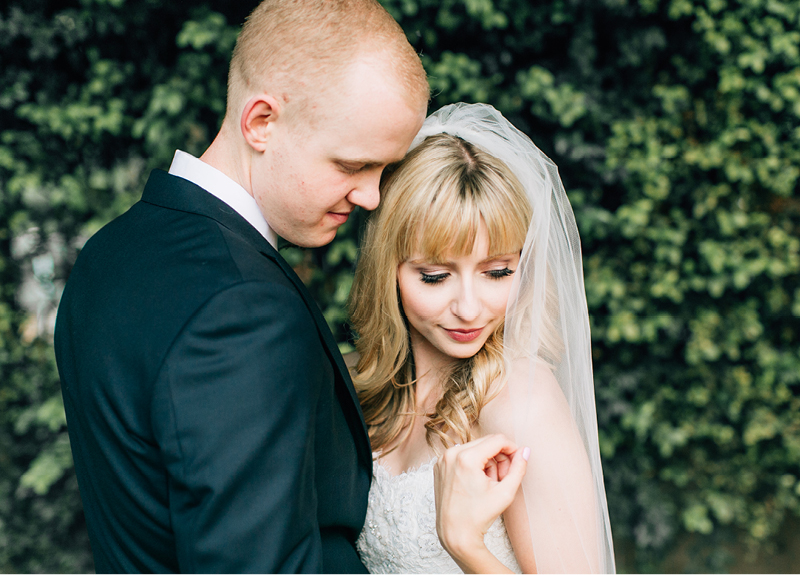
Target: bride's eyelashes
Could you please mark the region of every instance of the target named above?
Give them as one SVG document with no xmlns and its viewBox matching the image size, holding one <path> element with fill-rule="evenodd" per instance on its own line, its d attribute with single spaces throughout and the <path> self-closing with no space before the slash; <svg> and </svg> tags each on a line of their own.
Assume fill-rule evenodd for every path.
<svg viewBox="0 0 800 575">
<path fill-rule="evenodd" d="M 449 273 L 431 274 L 427 274 L 423 272 L 420 272 L 420 279 L 423 283 L 428 284 L 438 284 L 442 282 L 450 275 Z"/>
<path fill-rule="evenodd" d="M 486 273 L 492 278 L 497 279 L 501 279 L 513 275 L 515 271 L 507 267 L 502 269 L 490 270 Z"/>
<path fill-rule="evenodd" d="M 433 285 L 441 283 L 450 276 L 450 273 L 445 273 L 429 274 L 424 272 L 420 272 L 420 280 L 426 284 Z M 494 269 L 484 272 L 490 279 L 502 279 L 513 275 L 515 270 L 506 267 L 501 269 Z"/>
</svg>

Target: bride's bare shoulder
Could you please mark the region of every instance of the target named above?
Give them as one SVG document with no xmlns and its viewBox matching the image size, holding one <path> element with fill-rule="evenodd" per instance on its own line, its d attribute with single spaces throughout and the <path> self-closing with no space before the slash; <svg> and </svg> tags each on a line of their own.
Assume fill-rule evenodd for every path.
<svg viewBox="0 0 800 575">
<path fill-rule="evenodd" d="M 479 422 L 482 434 L 501 433 L 513 438 L 515 415 L 523 408 L 527 419 L 542 421 L 552 421 L 562 419 L 569 414 L 569 406 L 551 366 L 543 361 L 533 360 L 521 365 L 513 365 L 507 380 L 499 384 L 501 388 L 496 391 L 494 396 L 481 411 Z"/>
</svg>

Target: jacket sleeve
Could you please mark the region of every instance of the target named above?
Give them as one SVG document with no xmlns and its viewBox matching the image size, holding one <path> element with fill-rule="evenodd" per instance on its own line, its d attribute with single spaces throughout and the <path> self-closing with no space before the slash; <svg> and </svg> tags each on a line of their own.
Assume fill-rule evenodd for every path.
<svg viewBox="0 0 800 575">
<path fill-rule="evenodd" d="M 315 410 L 321 384 L 331 377 L 331 365 L 325 358 L 313 319 L 299 294 L 290 286 L 245 281 L 213 296 L 189 321 L 171 347 L 159 373 L 152 409 L 154 431 L 166 464 L 170 511 L 181 572 L 321 572 L 322 566 L 320 534 L 317 522 L 314 471 Z"/>
</svg>

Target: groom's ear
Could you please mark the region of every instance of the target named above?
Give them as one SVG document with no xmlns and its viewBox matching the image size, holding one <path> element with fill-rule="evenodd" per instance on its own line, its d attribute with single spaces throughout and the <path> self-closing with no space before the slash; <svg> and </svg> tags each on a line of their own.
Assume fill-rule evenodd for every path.
<svg viewBox="0 0 800 575">
<path fill-rule="evenodd" d="M 242 113 L 240 126 L 243 137 L 254 150 L 262 153 L 266 149 L 272 123 L 277 120 L 281 112 L 280 104 L 275 98 L 267 94 L 261 94 L 250 99 L 245 106 Z"/>
</svg>

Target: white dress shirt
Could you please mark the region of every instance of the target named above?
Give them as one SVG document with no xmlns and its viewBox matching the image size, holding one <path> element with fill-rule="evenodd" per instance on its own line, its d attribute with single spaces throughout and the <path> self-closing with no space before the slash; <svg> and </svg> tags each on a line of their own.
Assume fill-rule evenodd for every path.
<svg viewBox="0 0 800 575">
<path fill-rule="evenodd" d="M 170 174 L 187 180 L 202 188 L 232 208 L 257 230 L 277 250 L 277 234 L 271 229 L 254 198 L 241 186 L 222 172 L 188 153 L 177 149 L 169 170 Z"/>
</svg>

